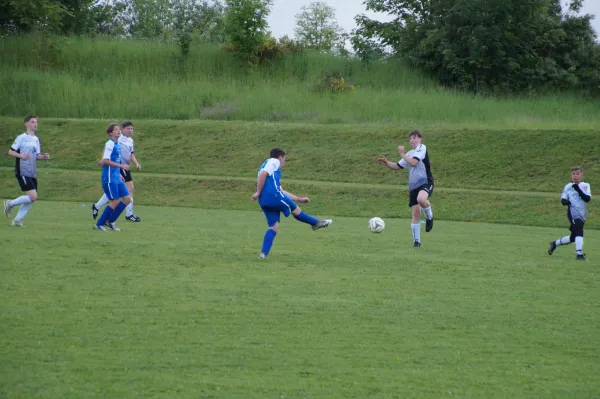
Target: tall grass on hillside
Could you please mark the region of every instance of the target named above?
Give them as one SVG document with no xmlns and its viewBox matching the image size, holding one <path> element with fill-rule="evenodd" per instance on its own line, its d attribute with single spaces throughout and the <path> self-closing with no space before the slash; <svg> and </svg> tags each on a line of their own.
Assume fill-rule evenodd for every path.
<svg viewBox="0 0 600 399">
<path fill-rule="evenodd" d="M 5 37 L 0 39 L 1 64 L 0 81 L 0 114 L 18 116 L 32 112 L 45 116 L 83 118 L 127 118 L 298 121 L 317 123 L 357 123 L 372 122 L 439 125 L 457 124 L 502 127 L 579 127 L 600 126 L 600 102 L 584 102 L 569 96 L 550 96 L 539 99 L 516 98 L 509 100 L 482 98 L 441 89 L 430 80 L 394 60 L 364 65 L 357 60 L 314 54 L 289 56 L 250 71 L 241 67 L 231 56 L 217 47 L 196 46 L 187 60 L 182 60 L 176 46 L 164 43 L 82 38 L 60 38 L 41 60 L 33 37 Z M 324 76 L 335 72 L 358 89 L 345 93 L 321 93 L 315 89 Z"/>
</svg>

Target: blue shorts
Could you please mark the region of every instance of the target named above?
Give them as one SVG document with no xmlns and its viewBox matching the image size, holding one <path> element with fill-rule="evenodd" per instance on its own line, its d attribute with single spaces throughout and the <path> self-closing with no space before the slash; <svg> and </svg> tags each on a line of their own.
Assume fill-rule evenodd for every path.
<svg viewBox="0 0 600 399">
<path fill-rule="evenodd" d="M 110 201 L 111 200 L 118 199 L 124 197 L 131 195 L 130 194 L 124 182 L 120 181 L 117 183 L 103 183 L 103 188 L 104 192 Z"/>
<path fill-rule="evenodd" d="M 290 198 L 286 195 L 284 195 L 279 202 L 267 202 L 260 205 L 265 215 L 269 227 L 273 226 L 280 221 L 280 213 L 283 212 L 284 216 L 288 217 L 297 207 L 296 203 Z"/>
</svg>

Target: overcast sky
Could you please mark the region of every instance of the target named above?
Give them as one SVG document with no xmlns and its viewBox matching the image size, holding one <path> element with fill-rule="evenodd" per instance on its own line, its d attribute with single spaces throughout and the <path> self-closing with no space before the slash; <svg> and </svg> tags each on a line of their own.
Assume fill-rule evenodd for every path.
<svg viewBox="0 0 600 399">
<path fill-rule="evenodd" d="M 295 19 L 296 14 L 300 13 L 302 6 L 310 4 L 312 0 L 275 0 L 268 21 L 269 25 L 274 37 L 278 38 L 284 35 L 294 37 Z M 384 15 L 367 12 L 363 4 L 364 0 L 325 0 L 325 2 L 336 10 L 337 23 L 348 32 L 356 27 L 354 20 L 355 16 L 363 13 L 373 18 L 384 21 L 390 19 L 389 15 Z M 597 17 L 591 22 L 598 36 L 600 36 L 600 0 L 584 0 L 584 4 L 582 13 L 595 15 Z"/>
</svg>

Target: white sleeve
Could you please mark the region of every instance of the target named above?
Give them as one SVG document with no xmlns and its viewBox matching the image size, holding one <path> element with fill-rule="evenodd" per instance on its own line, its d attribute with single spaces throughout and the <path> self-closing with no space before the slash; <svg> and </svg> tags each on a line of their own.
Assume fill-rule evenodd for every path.
<svg viewBox="0 0 600 399">
<path fill-rule="evenodd" d="M 582 183 L 579 185 L 582 192 L 587 195 L 591 197 L 592 196 L 591 189 L 590 185 L 587 183 Z"/>
<path fill-rule="evenodd" d="M 17 136 L 14 142 L 11 147 L 12 150 L 15 151 L 19 151 L 23 143 L 23 135 L 21 134 L 22 135 Z"/>
<path fill-rule="evenodd" d="M 40 154 L 41 152 L 41 145 L 39 139 L 38 139 L 36 143 L 36 148 L 37 154 Z"/>
<path fill-rule="evenodd" d="M 262 169 L 262 170 L 266 171 L 269 175 L 269 176 L 273 175 L 273 173 L 279 169 L 280 165 L 280 161 L 277 159 L 272 158 L 267 161 L 267 162 Z"/>
<path fill-rule="evenodd" d="M 110 157 L 114 148 L 114 142 L 111 140 L 109 140 L 105 145 L 105 147 L 103 157 L 102 159 L 106 159 L 110 160 Z"/>
<path fill-rule="evenodd" d="M 571 188 L 572 184 L 573 183 L 570 183 L 565 186 L 561 195 L 561 199 L 567 199 L 568 201 L 569 195 L 568 197 L 569 188 Z"/>
<path fill-rule="evenodd" d="M 409 165 L 403 158 L 401 159 L 397 162 L 397 164 L 398 166 L 403 169 L 407 167 Z"/>
<path fill-rule="evenodd" d="M 420 144 L 418 148 L 415 149 L 413 155 L 412 153 L 412 158 L 419 159 L 417 160 L 422 161 L 426 156 L 426 147 L 424 144 Z"/>
</svg>

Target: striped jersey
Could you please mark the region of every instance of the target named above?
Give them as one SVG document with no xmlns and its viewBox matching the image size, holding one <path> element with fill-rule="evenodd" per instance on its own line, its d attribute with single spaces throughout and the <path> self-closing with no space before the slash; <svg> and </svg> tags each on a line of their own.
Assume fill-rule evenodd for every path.
<svg viewBox="0 0 600 399">
<path fill-rule="evenodd" d="M 268 158 L 261 166 L 258 171 L 259 176 L 262 171 L 266 171 L 268 174 L 259 198 L 259 204 L 264 205 L 266 204 L 279 203 L 284 196 L 281 190 L 280 181 L 280 176 L 281 172 L 280 167 L 280 161 L 275 158 Z"/>
<path fill-rule="evenodd" d="M 31 135 L 26 133 L 21 133 L 15 140 L 11 147 L 12 150 L 20 154 L 30 153 L 30 157 L 27 159 L 16 158 L 15 173 L 17 175 L 34 178 L 37 178 L 37 173 L 36 164 L 37 156 L 41 151 L 39 138 L 35 135 Z"/>
<path fill-rule="evenodd" d="M 578 192 L 573 188 L 573 183 L 568 183 L 564 188 L 561 197 L 563 199 L 567 199 L 570 203 L 568 211 L 568 215 L 570 220 L 580 219 L 583 221 L 585 221 L 587 217 L 587 206 L 586 202 L 582 199 Z M 591 196 L 591 189 L 589 184 L 584 182 L 578 184 L 581 191 L 585 194 Z"/>
<path fill-rule="evenodd" d="M 103 157 L 102 159 L 107 159 L 118 164 L 121 162 L 121 150 L 120 146 L 116 142 L 109 138 L 105 145 Z M 102 184 L 115 184 L 121 181 L 120 174 L 120 168 L 111 166 L 104 164 L 102 170 Z"/>
<path fill-rule="evenodd" d="M 427 150 L 425 144 L 421 144 L 407 153 L 406 152 L 407 157 L 419 160 L 416 166 L 411 165 L 402 158 L 397 164 L 402 169 L 409 167 L 409 190 L 415 189 L 423 185 L 433 185 L 434 181 L 433 177 L 431 173 L 430 162 Z"/>
<path fill-rule="evenodd" d="M 132 138 L 123 134 L 119 137 L 118 142 L 120 147 L 121 153 L 121 164 L 130 164 L 131 155 L 133 154 L 134 150 L 134 142 Z"/>
</svg>

